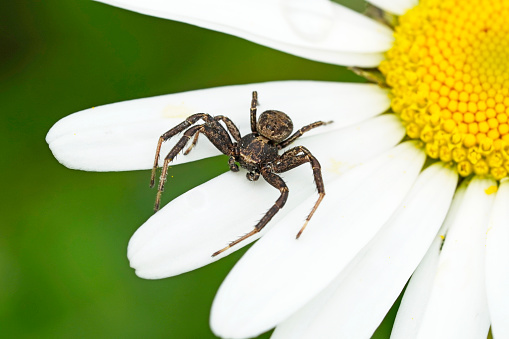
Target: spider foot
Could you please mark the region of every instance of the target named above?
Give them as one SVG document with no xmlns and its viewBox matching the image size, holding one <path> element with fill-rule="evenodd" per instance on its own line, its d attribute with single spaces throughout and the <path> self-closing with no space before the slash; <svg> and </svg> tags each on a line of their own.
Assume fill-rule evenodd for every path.
<svg viewBox="0 0 509 339">
<path fill-rule="evenodd" d="M 259 229 L 255 228 L 254 230 L 242 236 L 238 239 L 231 242 L 225 247 L 222 249 L 212 254 L 212 257 L 214 257 L 220 254 L 237 244 L 246 239 L 259 232 Z"/>
<path fill-rule="evenodd" d="M 296 236 L 296 239 L 299 239 L 307 225 L 313 215 L 323 199 L 325 195 L 324 191 L 323 193 L 319 193 L 319 197 L 310 213 L 306 219 L 305 223 L 304 224 L 299 231 Z"/>
<path fill-rule="evenodd" d="M 158 191 L 156 198 L 156 201 L 154 207 L 154 213 L 158 211 L 160 208 L 160 203 L 162 191 Z"/>
<path fill-rule="evenodd" d="M 152 188 L 155 186 L 155 179 L 157 170 L 157 166 L 155 165 L 152 170 L 151 175 L 151 177 L 149 187 Z"/>
<path fill-rule="evenodd" d="M 299 239 L 301 235 L 306 227 L 308 223 L 308 220 L 306 220 L 304 224 L 297 234 L 296 237 L 296 239 Z"/>
</svg>

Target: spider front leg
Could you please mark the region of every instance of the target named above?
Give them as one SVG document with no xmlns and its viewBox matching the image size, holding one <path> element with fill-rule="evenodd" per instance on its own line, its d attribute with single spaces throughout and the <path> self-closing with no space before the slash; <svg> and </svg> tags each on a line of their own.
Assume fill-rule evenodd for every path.
<svg viewBox="0 0 509 339">
<path fill-rule="evenodd" d="M 159 209 L 161 196 L 164 189 L 164 185 L 167 177 L 167 173 L 169 164 L 174 158 L 186 145 L 195 134 L 203 133 L 216 148 L 225 155 L 234 156 L 234 145 L 225 129 L 212 117 L 210 115 L 200 116 L 206 123 L 201 125 L 193 126 L 186 130 L 183 136 L 175 145 L 168 154 L 165 159 L 162 170 L 154 209 L 156 211 Z M 175 129 L 181 125 L 179 126 L 169 131 L 171 131 Z M 160 146 L 158 144 L 158 152 Z"/>
<path fill-rule="evenodd" d="M 156 171 L 158 164 L 162 143 L 168 140 L 175 135 L 183 131 L 187 128 L 195 123 L 200 119 L 202 119 L 207 122 L 214 119 L 209 114 L 203 113 L 198 113 L 190 116 L 184 121 L 178 125 L 169 130 L 160 136 L 156 149 L 155 157 L 151 175 L 150 187 L 154 186 Z"/>
<path fill-rule="evenodd" d="M 333 123 L 333 121 L 324 122 L 322 121 L 318 121 L 311 124 L 305 126 L 301 128 L 287 139 L 278 144 L 278 149 L 281 149 L 286 147 L 295 141 L 296 139 L 300 137 L 305 133 L 317 127 L 327 125 Z"/>
<path fill-rule="evenodd" d="M 271 207 L 257 224 L 253 230 L 236 240 L 231 242 L 228 246 L 212 254 L 212 258 L 220 254 L 233 246 L 250 237 L 261 231 L 280 209 L 282 209 L 286 202 L 289 194 L 289 190 L 282 178 L 275 174 L 267 170 L 262 170 L 261 174 L 266 181 L 271 185 L 279 190 L 281 194 L 279 198 L 276 200 L 275 204 Z"/>
<path fill-rule="evenodd" d="M 182 137 L 171 150 L 166 157 L 163 165 L 157 192 L 155 205 L 154 207 L 154 211 L 158 211 L 160 206 L 161 195 L 164 190 L 164 185 L 167 178 L 169 164 L 173 159 L 186 145 L 192 136 L 196 133 L 198 133 L 204 129 L 205 125 L 199 125 L 191 127 L 187 130 Z M 154 177 L 155 175 L 153 170 L 151 183 L 153 184 Z M 158 145 L 158 150 L 159 152 L 160 145 Z"/>
<path fill-rule="evenodd" d="M 323 199 L 325 195 L 324 185 L 322 176 L 320 163 L 318 161 L 311 153 L 308 149 L 302 146 L 297 146 L 287 151 L 281 155 L 280 160 L 274 167 L 274 172 L 279 173 L 285 172 L 301 165 L 307 162 L 311 163 L 314 179 L 319 195 L 318 199 L 311 211 L 306 219 L 304 224 L 296 236 L 297 240 L 299 238 L 313 215 Z"/>
<path fill-rule="evenodd" d="M 236 125 L 227 117 L 220 115 L 219 115 L 212 118 L 216 121 L 223 121 L 225 124 L 228 130 L 234 139 L 235 141 L 240 142 L 241 138 L 240 132 L 239 131 Z M 200 133 L 198 132 L 193 139 L 193 140 L 191 144 L 184 153 L 184 155 L 185 155 L 189 154 L 192 149 L 196 146 L 198 139 Z"/>
</svg>

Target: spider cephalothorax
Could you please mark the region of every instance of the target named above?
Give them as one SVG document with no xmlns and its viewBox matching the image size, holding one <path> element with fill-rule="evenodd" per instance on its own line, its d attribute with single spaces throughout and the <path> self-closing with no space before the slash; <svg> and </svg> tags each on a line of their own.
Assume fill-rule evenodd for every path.
<svg viewBox="0 0 509 339">
<path fill-rule="evenodd" d="M 232 242 L 226 247 L 216 252 L 211 256 L 216 256 L 236 244 L 260 231 L 285 204 L 288 197 L 288 188 L 283 180 L 276 174 L 290 170 L 307 162 L 311 164 L 316 185 L 319 195 L 318 199 L 297 236 L 298 239 L 323 198 L 325 194 L 320 164 L 307 148 L 300 146 L 294 147 L 279 155 L 278 151 L 289 145 L 304 133 L 316 127 L 332 123 L 319 121 L 303 127 L 290 136 L 293 130 L 293 124 L 289 116 L 280 111 L 270 110 L 263 112 L 256 122 L 257 91 L 252 96 L 250 119 L 252 132 L 242 138 L 238 129 L 230 119 L 224 116 L 212 116 L 203 112 L 191 115 L 183 122 L 161 135 L 157 146 L 150 184 L 153 188 L 162 143 L 177 134 L 185 130 L 182 137 L 171 150 L 165 158 L 159 183 L 155 206 L 155 212 L 159 209 L 161 196 L 167 176 L 168 166 L 175 156 L 186 146 L 190 139 L 194 136 L 192 143 L 183 154 L 188 154 L 196 144 L 200 133 L 204 134 L 214 145 L 222 153 L 229 156 L 229 168 L 235 172 L 239 171 L 239 165 L 247 170 L 247 179 L 253 181 L 259 180 L 260 175 L 271 185 L 279 190 L 281 194 L 275 203 L 249 233 Z M 200 119 L 204 120 L 204 124 L 192 126 Z M 226 129 L 221 125 L 220 120 L 226 125 Z"/>
</svg>

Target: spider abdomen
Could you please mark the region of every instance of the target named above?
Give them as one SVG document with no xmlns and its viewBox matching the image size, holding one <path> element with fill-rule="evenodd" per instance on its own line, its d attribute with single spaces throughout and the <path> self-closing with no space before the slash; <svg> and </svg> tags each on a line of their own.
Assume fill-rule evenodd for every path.
<svg viewBox="0 0 509 339">
<path fill-rule="evenodd" d="M 257 130 L 259 134 L 277 143 L 281 142 L 287 138 L 291 133 L 293 129 L 293 123 L 290 117 L 283 112 L 274 110 L 269 110 L 262 113 L 259 118 L 257 125 Z"/>
<path fill-rule="evenodd" d="M 257 169 L 260 164 L 271 162 L 278 157 L 278 151 L 276 146 L 270 143 L 268 139 L 262 136 L 253 133 L 247 135 L 242 138 L 239 144 L 239 158 L 238 160 L 241 166 L 251 171 Z"/>
</svg>

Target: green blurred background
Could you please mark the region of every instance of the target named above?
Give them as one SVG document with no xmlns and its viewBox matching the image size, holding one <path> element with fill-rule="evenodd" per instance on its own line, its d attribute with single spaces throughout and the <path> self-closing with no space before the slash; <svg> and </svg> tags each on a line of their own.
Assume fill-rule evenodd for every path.
<svg viewBox="0 0 509 339">
<path fill-rule="evenodd" d="M 127 243 L 131 235 L 152 213 L 154 191 L 148 188 L 150 172 L 146 171 L 111 173 L 80 172 L 65 168 L 54 159 L 44 140 L 47 132 L 54 123 L 71 113 L 94 106 L 137 98 L 217 86 L 275 80 L 298 79 L 345 81 L 363 81 L 341 67 L 308 61 L 233 37 L 184 24 L 142 15 L 95 2 L 82 0 L 2 1 L 0 7 L 0 98 L 2 159 L 1 175 L 4 189 L 1 207 L 2 225 L 0 229 L 0 336 L 7 338 L 215 338 L 208 326 L 209 311 L 215 292 L 228 272 L 246 250 L 241 250 L 214 264 L 180 276 L 156 281 L 144 280 L 136 277 L 126 258 Z M 223 156 L 171 168 L 175 184 L 165 194 L 166 201 L 229 169 Z M 388 338 L 393 313 L 377 332 L 376 338 Z M 364 4 L 359 1 L 340 1 L 361 12 Z"/>
</svg>

